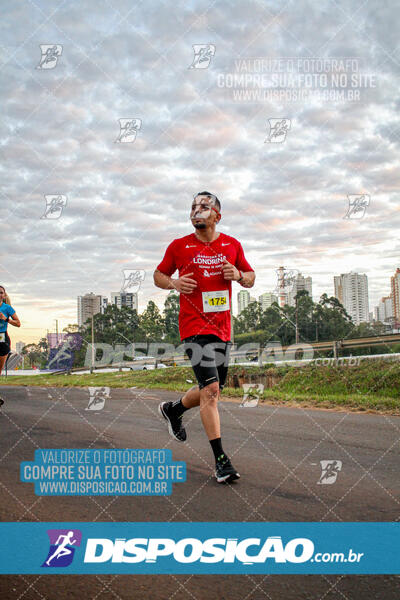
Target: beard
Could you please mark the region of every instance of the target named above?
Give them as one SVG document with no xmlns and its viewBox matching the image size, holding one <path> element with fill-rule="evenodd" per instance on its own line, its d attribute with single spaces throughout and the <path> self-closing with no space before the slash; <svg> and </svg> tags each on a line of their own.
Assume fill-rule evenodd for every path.
<svg viewBox="0 0 400 600">
<path fill-rule="evenodd" d="M 206 223 L 202 222 L 204 223 L 198 223 L 194 224 L 194 227 L 197 229 L 205 229 L 206 227 Z"/>
</svg>

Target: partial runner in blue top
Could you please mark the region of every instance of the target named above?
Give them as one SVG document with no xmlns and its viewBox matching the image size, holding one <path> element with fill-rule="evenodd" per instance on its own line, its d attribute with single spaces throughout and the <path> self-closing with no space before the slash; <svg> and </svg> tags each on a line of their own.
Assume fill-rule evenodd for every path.
<svg viewBox="0 0 400 600">
<path fill-rule="evenodd" d="M 7 317 L 12 317 L 15 313 L 15 311 L 13 307 L 3 302 L 0 306 L 0 311 L 5 317 L 7 319 Z M 4 332 L 7 331 L 8 322 L 5 320 L 0 320 L 0 332 Z"/>
<path fill-rule="evenodd" d="M 0 285 L 0 376 L 4 366 L 6 363 L 7 358 L 11 351 L 11 342 L 7 332 L 8 323 L 16 327 L 20 327 L 21 325 L 20 321 L 14 309 L 11 305 L 9 297 L 4 287 Z M 5 401 L 0 397 L 0 407 Z"/>
</svg>

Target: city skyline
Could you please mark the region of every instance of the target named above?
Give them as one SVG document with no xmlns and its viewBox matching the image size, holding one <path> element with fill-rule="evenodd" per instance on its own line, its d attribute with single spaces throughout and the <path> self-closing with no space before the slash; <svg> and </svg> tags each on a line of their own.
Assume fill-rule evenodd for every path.
<svg viewBox="0 0 400 600">
<path fill-rule="evenodd" d="M 299 18 L 308 7 L 300 1 L 281 17 L 265 23 L 264 7 L 256 2 L 250 11 L 243 5 L 228 6 L 232 19 L 221 19 L 222 4 L 202 16 L 185 10 L 178 20 L 164 4 L 155 12 L 151 3 L 142 4 L 136 21 L 132 14 L 122 23 L 107 4 L 99 11 L 73 4 L 58 6 L 53 19 L 45 19 L 34 5 L 9 5 L 3 39 L 5 57 L 0 92 L 3 114 L 0 130 L 3 182 L 0 233 L 7 241 L 0 267 L 0 283 L 6 287 L 22 325 L 18 333 L 10 326 L 10 335 L 30 341 L 40 339 L 58 318 L 60 330 L 75 320 L 75 297 L 91 290 L 103 295 L 122 286 L 124 268 L 141 269 L 146 273 L 139 296 L 140 312 L 150 297 L 161 307 L 166 293 L 153 286 L 152 273 L 171 241 L 194 231 L 188 217 L 193 194 L 205 189 L 217 195 L 223 207 L 219 230 L 238 238 L 257 273 L 254 296 L 275 288 L 275 269 L 280 265 L 313 275 L 313 294 L 316 299 L 324 292 L 333 296 L 331 273 L 359 272 L 368 274 L 372 307 L 387 293 L 387 273 L 394 271 L 400 257 L 398 192 L 399 184 L 399 159 L 397 63 L 385 45 L 396 47 L 397 31 L 390 6 L 379 6 L 379 20 L 368 6 L 357 12 L 364 35 L 354 35 L 354 23 L 341 11 L 352 13 L 350 6 L 315 5 L 313 24 Z M 270 70 L 275 58 L 283 62 L 282 79 L 293 74 L 284 58 L 291 56 L 298 76 L 320 58 L 332 76 L 339 57 L 344 59 L 344 79 L 371 75 L 370 85 L 358 86 L 359 98 L 331 99 L 316 94 L 300 100 L 270 97 L 257 101 L 235 98 L 228 78 L 256 68 L 255 57 Z M 194 44 L 213 43 L 215 52 L 206 68 L 192 69 Z M 41 44 L 58 44 L 63 50 L 53 68 L 40 70 Z M 126 119 L 137 125 L 130 139 L 121 140 L 121 121 Z M 275 121 L 285 122 L 285 132 L 276 137 Z M 290 89 L 290 82 L 283 91 L 308 92 L 306 88 Z M 235 74 L 238 62 L 248 68 Z M 270 79 L 275 73 L 253 73 Z"/>
<path fill-rule="evenodd" d="M 367 280 L 367 305 L 369 306 L 367 322 L 372 319 L 387 323 L 394 319 L 394 304 L 390 294 L 381 293 L 378 300 L 375 305 L 370 301 L 368 289 L 368 277 L 363 273 L 350 272 L 337 275 L 333 275 L 333 293 L 327 295 L 336 297 L 341 301 L 351 316 L 351 312 L 340 297 L 341 293 L 336 289 L 335 282 L 347 275 L 365 276 Z M 148 298 L 147 302 L 138 303 L 139 292 L 135 292 L 131 293 L 124 290 L 119 292 L 109 292 L 110 302 L 105 294 L 97 294 L 92 291 L 88 292 L 77 297 L 78 303 L 78 311 L 75 310 L 76 320 L 71 321 L 67 324 L 80 324 L 79 311 L 79 303 L 81 298 L 92 296 L 95 298 L 100 298 L 99 307 L 103 310 L 109 304 L 114 304 L 121 307 L 121 299 L 117 297 L 124 295 L 128 298 L 123 302 L 130 307 L 139 306 L 139 315 L 146 308 L 148 301 L 154 298 Z M 271 291 L 264 291 L 256 297 L 250 294 L 249 290 L 238 289 L 236 295 L 233 288 L 232 295 L 233 314 L 237 317 L 240 313 L 239 293 L 242 297 L 248 296 L 243 304 L 243 308 L 253 301 L 258 301 L 261 305 L 265 304 L 266 296 L 270 296 L 267 303 L 268 306 L 272 297 L 279 303 L 277 286 Z M 399 290 L 400 288 L 400 269 L 398 266 L 395 271 L 394 275 L 389 276 L 389 286 L 397 295 L 399 304 L 400 298 Z M 304 280 L 309 280 L 309 285 L 313 286 L 313 278 L 309 275 L 305 276 L 299 273 L 300 277 Z M 165 300 L 170 291 L 169 289 L 164 295 L 164 299 L 162 304 L 156 303 L 162 314 Z M 41 337 L 47 337 L 55 334 L 48 329 Z M 19 340 L 11 342 L 14 348 L 23 342 Z M 36 343 L 39 338 L 25 342 L 25 344 Z M 317 303 L 321 297 L 316 298 L 313 293 L 312 300 Z M 60 338 L 63 327 L 59 327 L 59 332 Z M 288 297 L 294 295 L 288 293 Z"/>
</svg>

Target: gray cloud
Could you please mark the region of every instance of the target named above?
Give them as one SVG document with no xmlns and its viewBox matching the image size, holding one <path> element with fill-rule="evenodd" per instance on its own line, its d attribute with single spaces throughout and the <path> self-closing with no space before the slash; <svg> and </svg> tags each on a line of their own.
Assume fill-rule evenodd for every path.
<svg viewBox="0 0 400 600">
<path fill-rule="evenodd" d="M 260 269 L 255 294 L 274 288 L 275 270 L 281 263 L 314 276 L 315 297 L 333 290 L 333 274 L 362 266 L 369 277 L 371 308 L 388 290 L 390 277 L 399 263 L 375 251 L 383 240 L 398 239 L 399 140 L 400 136 L 398 78 L 398 14 L 375 0 L 359 8 L 350 1 L 319 6 L 306 0 L 300 3 L 220 2 L 210 8 L 207 1 L 169 5 L 145 3 L 135 6 L 122 0 L 100 6 L 91 1 L 49 7 L 48 3 L 9 6 L 2 23 L 3 49 L 0 58 L 0 100 L 3 110 L 0 119 L 2 195 L 0 234 L 7 239 L 9 250 L 0 270 L 1 278 L 20 303 L 49 326 L 58 309 L 69 323 L 75 320 L 76 295 L 91 291 L 107 294 L 120 288 L 123 267 L 145 268 L 147 275 L 141 294 L 142 306 L 151 296 L 161 303 L 166 293 L 154 289 L 151 274 L 172 238 L 192 232 L 187 213 L 193 193 L 207 188 L 221 198 L 223 209 L 222 229 L 241 240 L 250 260 Z M 233 102 L 231 91 L 218 87 L 218 75 L 234 71 L 236 58 L 357 57 L 363 72 L 376 74 L 377 88 L 363 91 L 361 102 L 306 101 L 298 102 L 267 101 L 262 103 Z M 372 201 L 362 222 L 344 221 L 348 193 L 369 192 Z M 64 51 L 55 70 L 36 70 L 40 56 L 39 43 L 62 43 Z M 44 194 L 65 194 L 69 200 L 60 220 L 43 221 Z M 214 43 L 217 49 L 208 69 L 189 69 L 195 43 Z M 268 118 L 290 118 L 293 124 L 283 144 L 264 143 L 269 131 Z M 119 131 L 118 118 L 142 118 L 142 125 L 133 144 L 115 144 Z"/>
</svg>

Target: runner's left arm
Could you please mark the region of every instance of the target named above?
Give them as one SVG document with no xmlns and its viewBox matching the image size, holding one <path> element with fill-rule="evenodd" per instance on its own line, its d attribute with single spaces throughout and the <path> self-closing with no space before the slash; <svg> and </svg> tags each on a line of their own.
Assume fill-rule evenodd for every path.
<svg viewBox="0 0 400 600">
<path fill-rule="evenodd" d="M 14 312 L 12 316 L 9 317 L 8 322 L 10 324 L 16 327 L 21 327 L 21 324 L 19 319 L 16 313 Z"/>
<path fill-rule="evenodd" d="M 249 288 L 253 287 L 255 282 L 255 272 L 253 271 L 244 272 L 242 271 L 243 278 L 239 281 L 238 282 L 242 287 Z"/>
<path fill-rule="evenodd" d="M 253 287 L 255 282 L 255 273 L 251 266 L 246 259 L 244 253 L 243 249 L 240 243 L 239 244 L 238 252 L 235 265 L 237 269 L 241 271 L 242 275 L 242 279 L 238 282 L 242 287 L 249 288 Z"/>
</svg>

